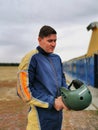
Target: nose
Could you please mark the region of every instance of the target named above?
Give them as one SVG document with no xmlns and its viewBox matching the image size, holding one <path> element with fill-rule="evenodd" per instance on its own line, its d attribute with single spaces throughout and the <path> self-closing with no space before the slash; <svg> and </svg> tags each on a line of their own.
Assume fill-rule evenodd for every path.
<svg viewBox="0 0 98 130">
<path fill-rule="evenodd" d="M 51 43 L 52 46 L 55 46 L 56 45 L 56 41 L 54 39 Z"/>
</svg>

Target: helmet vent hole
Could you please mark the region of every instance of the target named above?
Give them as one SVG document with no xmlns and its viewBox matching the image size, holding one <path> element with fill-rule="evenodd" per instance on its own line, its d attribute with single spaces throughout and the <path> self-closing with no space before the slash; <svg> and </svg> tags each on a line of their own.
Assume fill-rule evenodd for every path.
<svg viewBox="0 0 98 130">
<path fill-rule="evenodd" d="M 80 97 L 80 100 L 83 100 L 83 97 Z"/>
<path fill-rule="evenodd" d="M 63 95 L 63 92 L 60 93 Z"/>
<path fill-rule="evenodd" d="M 90 94 L 90 91 L 87 92 Z"/>
</svg>

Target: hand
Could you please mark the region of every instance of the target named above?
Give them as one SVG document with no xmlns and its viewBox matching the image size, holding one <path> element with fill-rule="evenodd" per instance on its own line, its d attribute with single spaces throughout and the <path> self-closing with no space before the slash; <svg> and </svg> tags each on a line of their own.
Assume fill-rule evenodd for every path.
<svg viewBox="0 0 98 130">
<path fill-rule="evenodd" d="M 62 110 L 63 109 L 68 110 L 68 109 L 64 104 L 62 100 L 62 97 L 60 95 L 59 97 L 55 99 L 54 106 L 54 108 L 58 111 Z"/>
</svg>

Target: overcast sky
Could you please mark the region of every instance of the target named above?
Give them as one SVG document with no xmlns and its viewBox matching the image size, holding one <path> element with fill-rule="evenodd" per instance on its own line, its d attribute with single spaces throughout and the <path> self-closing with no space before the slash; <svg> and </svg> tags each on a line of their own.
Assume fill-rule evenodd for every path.
<svg viewBox="0 0 98 130">
<path fill-rule="evenodd" d="M 39 31 L 40 28 L 44 25 L 49 25 L 56 29 L 57 33 L 58 40 L 57 41 L 57 45 L 54 53 L 58 53 L 62 57 L 62 61 L 64 61 L 83 55 L 87 52 L 88 47 L 92 32 L 92 31 L 87 32 L 86 28 L 89 24 L 95 21 L 98 21 L 98 0 L 0 0 L 0 62 L 20 62 L 21 58 L 28 52 L 33 49 L 35 49 L 38 44 L 37 39 Z"/>
</svg>

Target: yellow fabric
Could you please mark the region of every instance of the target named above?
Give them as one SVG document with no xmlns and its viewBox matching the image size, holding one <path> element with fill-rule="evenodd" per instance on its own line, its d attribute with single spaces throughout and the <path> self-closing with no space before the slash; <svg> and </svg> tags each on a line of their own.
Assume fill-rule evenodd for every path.
<svg viewBox="0 0 98 130">
<path fill-rule="evenodd" d="M 27 129 L 25 130 L 41 130 L 39 120 L 38 114 L 35 106 L 44 108 L 48 108 L 48 103 L 43 102 L 35 98 L 31 98 L 33 99 L 27 103 L 31 106 L 31 110 L 28 115 L 28 120 Z"/>
<path fill-rule="evenodd" d="M 28 103 L 31 107 L 34 106 L 35 106 L 43 108 L 48 108 L 49 106 L 49 104 L 45 102 L 39 100 L 33 97 L 31 101 L 28 102 Z"/>
<path fill-rule="evenodd" d="M 37 53 L 39 52 L 37 50 L 33 50 L 31 51 L 27 54 L 25 56 L 22 60 L 21 63 L 18 68 L 20 70 L 27 70 L 28 68 L 29 63 L 32 55 L 36 54 Z"/>
<path fill-rule="evenodd" d="M 17 90 L 18 94 L 22 99 L 24 102 L 26 100 L 24 95 L 23 94 L 22 89 L 21 91 L 21 87 L 18 79 L 17 84 Z"/>
<path fill-rule="evenodd" d="M 26 130 L 41 130 L 39 121 L 38 114 L 36 108 L 32 105 L 31 111 L 29 112 L 28 117 L 28 124 Z"/>
<path fill-rule="evenodd" d="M 20 73 L 18 75 L 18 81 L 19 83 L 17 85 L 17 91 L 20 96 L 23 100 L 24 101 L 30 101 L 32 96 L 31 97 L 31 93 L 28 86 L 28 75 L 27 71 L 20 71 Z"/>
<path fill-rule="evenodd" d="M 94 54 L 94 53 L 98 53 L 98 28 L 97 28 L 93 29 L 93 30 L 91 38 L 88 49 L 87 54 L 87 56 L 90 56 Z"/>
<path fill-rule="evenodd" d="M 17 84 L 18 93 L 20 96 L 24 101 L 28 101 L 28 103 L 31 107 L 31 110 L 28 115 L 28 122 L 26 130 L 41 130 L 39 120 L 37 111 L 35 106 L 43 108 L 48 108 L 49 106 L 49 104 L 45 102 L 39 100 L 33 97 L 31 97 L 31 94 L 28 87 L 28 74 L 27 72 L 29 63 L 32 56 L 33 55 L 39 52 L 36 50 L 34 50 L 30 52 L 26 55 L 25 56 L 22 60 L 18 68 L 19 69 L 18 76 L 18 86 Z"/>
<path fill-rule="evenodd" d="M 18 70 L 17 79 L 17 91 L 19 95 L 22 99 L 22 100 L 26 102 L 26 101 L 30 101 L 32 96 L 31 95 L 30 91 L 28 87 L 28 73 L 27 72 L 29 63 L 32 56 L 33 55 L 39 52 L 37 50 L 33 50 L 31 51 L 25 55 L 20 64 L 18 68 L 19 72 Z"/>
<path fill-rule="evenodd" d="M 32 56 L 33 55 L 39 52 L 36 50 L 34 50 L 32 51 L 25 55 L 25 56 L 22 60 L 18 68 L 19 70 L 18 74 L 18 78 L 17 91 L 20 96 L 21 97 L 23 101 L 28 102 L 30 105 L 31 107 L 32 105 L 44 108 L 48 108 L 49 106 L 49 104 L 45 102 L 39 100 L 31 96 L 31 93 L 28 86 L 28 73 L 27 72 L 29 63 Z"/>
</svg>

